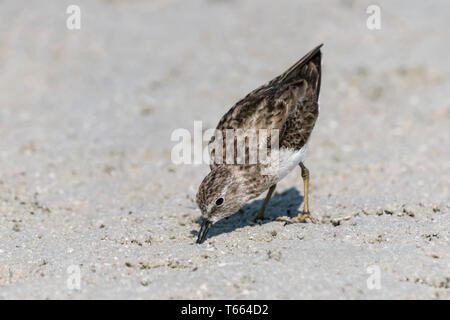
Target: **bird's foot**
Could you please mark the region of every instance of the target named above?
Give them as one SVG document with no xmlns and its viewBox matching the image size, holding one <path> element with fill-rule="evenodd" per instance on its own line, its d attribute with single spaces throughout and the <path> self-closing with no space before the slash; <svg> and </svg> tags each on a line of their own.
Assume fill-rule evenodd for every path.
<svg viewBox="0 0 450 320">
<path fill-rule="evenodd" d="M 277 221 L 285 222 L 284 226 L 285 225 L 297 223 L 306 223 L 306 220 L 309 219 L 313 224 L 317 224 L 318 222 L 318 220 L 311 215 L 309 211 L 302 211 L 304 212 L 300 212 L 296 217 L 290 219 L 288 218 L 278 218 Z"/>
<path fill-rule="evenodd" d="M 260 222 L 265 220 L 269 220 L 271 219 L 265 216 L 263 215 L 265 214 L 259 214 L 255 217 L 254 221 L 255 223 Z"/>
</svg>

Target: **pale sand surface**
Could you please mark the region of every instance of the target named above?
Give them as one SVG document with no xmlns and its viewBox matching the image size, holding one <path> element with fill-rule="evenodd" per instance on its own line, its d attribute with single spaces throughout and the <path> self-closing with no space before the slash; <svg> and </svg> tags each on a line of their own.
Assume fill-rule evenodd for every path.
<svg viewBox="0 0 450 320">
<path fill-rule="evenodd" d="M 194 298 L 282 299 L 450 298 L 449 194 L 450 150 L 449 136 L 450 120 L 450 26 L 448 1 L 377 1 L 382 10 L 382 30 L 370 31 L 366 27 L 368 1 L 206 1 L 77 1 L 82 10 L 82 29 L 70 32 L 65 26 L 67 1 L 32 1 L 2 0 L 0 10 L 0 298 L 52 299 L 107 298 L 141 299 Z M 214 127 L 223 113 L 245 94 L 284 70 L 322 41 L 324 58 L 320 118 L 313 134 L 306 163 L 311 171 L 311 211 L 322 223 L 287 225 L 273 219 L 294 214 L 302 205 L 302 182 L 298 169 L 281 182 L 267 212 L 273 220 L 254 225 L 253 218 L 262 201 L 256 200 L 232 217 L 215 225 L 204 245 L 194 245 L 200 213 L 194 201 L 197 188 L 209 168 L 205 165 L 174 165 L 171 160 L 171 133 L 177 128 L 193 129 L 194 120 L 203 120 L 204 129 Z M 68 269 L 72 264 L 81 266 L 81 290 L 68 290 Z M 380 270 L 380 290 L 370 290 L 367 285 L 370 265 Z"/>
</svg>

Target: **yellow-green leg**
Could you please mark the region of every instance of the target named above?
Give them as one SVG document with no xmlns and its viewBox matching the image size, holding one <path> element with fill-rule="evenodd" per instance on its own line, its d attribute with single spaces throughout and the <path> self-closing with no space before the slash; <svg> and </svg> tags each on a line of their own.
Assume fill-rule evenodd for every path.
<svg viewBox="0 0 450 320">
<path fill-rule="evenodd" d="M 265 211 L 268 203 L 269 203 L 271 197 L 276 187 L 276 185 L 272 185 L 269 189 L 269 190 L 264 201 L 262 206 L 256 217 L 256 220 L 261 219 L 265 219 L 264 214 Z"/>
<path fill-rule="evenodd" d="M 310 177 L 309 170 L 305 167 L 303 163 L 300 163 L 299 165 L 301 169 L 301 173 L 304 185 L 304 206 L 303 211 L 298 214 L 297 216 L 292 219 L 286 221 L 286 224 L 297 223 L 303 223 L 308 219 L 313 223 L 317 223 L 317 220 L 310 214 L 309 209 L 309 181 Z"/>
<path fill-rule="evenodd" d="M 310 177 L 309 170 L 305 167 L 303 163 L 300 163 L 299 165 L 301 169 L 301 173 L 304 185 L 304 207 L 302 212 L 295 218 L 293 219 L 298 219 L 300 223 L 301 222 L 305 222 L 306 219 L 311 219 L 309 220 L 313 223 L 317 223 L 317 220 L 310 214 L 309 209 L 309 181 Z"/>
</svg>

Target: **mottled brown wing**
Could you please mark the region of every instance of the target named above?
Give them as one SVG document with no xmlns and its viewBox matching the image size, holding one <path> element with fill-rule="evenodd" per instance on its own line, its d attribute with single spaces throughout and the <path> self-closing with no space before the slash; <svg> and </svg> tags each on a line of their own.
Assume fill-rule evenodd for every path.
<svg viewBox="0 0 450 320">
<path fill-rule="evenodd" d="M 294 79 L 301 79 L 306 82 L 305 93 L 293 108 L 290 109 L 290 113 L 283 127 L 283 137 L 279 144 L 282 147 L 298 150 L 305 146 L 311 134 L 319 115 L 319 109 L 318 100 L 320 91 L 321 79 L 321 54 L 319 46 L 308 54 L 306 59 L 302 59 L 301 67 L 294 68 L 290 68 L 286 73 L 281 76 L 280 81 L 297 81 Z"/>
<path fill-rule="evenodd" d="M 323 44 L 321 44 L 312 50 L 290 68 L 285 72 L 274 80 L 281 82 L 289 82 L 290 79 L 294 79 L 299 77 L 304 79 L 311 85 L 313 86 L 316 91 L 317 97 L 319 96 L 321 75 L 321 54 L 320 50 Z M 315 67 L 311 68 L 310 64 Z"/>
<path fill-rule="evenodd" d="M 311 60 L 318 59 L 320 63 L 320 45 L 310 52 L 285 72 L 271 81 L 248 94 L 245 98 L 236 103 L 221 119 L 216 129 L 221 131 L 225 137 L 225 130 L 230 129 L 241 129 L 245 130 L 250 129 L 265 129 L 269 131 L 275 129 L 280 130 L 280 140 L 282 139 L 288 118 L 297 110 L 298 105 L 311 98 L 311 92 L 318 93 L 318 88 L 320 88 L 320 75 L 318 78 L 311 73 L 311 66 L 308 64 Z M 211 159 L 215 160 L 215 152 L 211 149 Z M 215 140 L 214 136 L 210 142 L 210 148 Z M 211 169 L 215 168 L 214 160 L 211 165 Z M 222 159 L 225 163 L 225 151 Z"/>
<path fill-rule="evenodd" d="M 224 152 L 218 157 L 222 157 L 222 163 L 226 163 L 226 138 L 228 129 L 233 129 L 233 133 L 237 136 L 248 136 L 251 132 L 257 136 L 260 134 L 260 129 L 267 129 L 266 133 L 270 135 L 273 129 L 277 129 L 281 131 L 288 116 L 289 112 L 289 104 L 282 98 L 278 98 L 274 95 L 270 94 L 253 94 L 240 101 L 223 116 L 216 129 L 222 133 L 223 141 L 223 148 Z M 215 159 L 216 155 L 214 148 L 214 142 L 217 142 L 214 136 L 209 143 L 211 159 Z M 246 151 L 245 156 L 246 156 L 245 163 L 249 163 L 248 152 L 249 144 L 250 140 L 244 138 Z M 237 137 L 233 144 L 234 150 L 238 150 L 237 141 Z M 237 163 L 237 151 L 235 151 L 235 156 L 234 163 Z M 213 168 L 218 161 L 214 161 L 210 166 Z M 243 132 L 238 131 L 240 128 Z"/>
</svg>

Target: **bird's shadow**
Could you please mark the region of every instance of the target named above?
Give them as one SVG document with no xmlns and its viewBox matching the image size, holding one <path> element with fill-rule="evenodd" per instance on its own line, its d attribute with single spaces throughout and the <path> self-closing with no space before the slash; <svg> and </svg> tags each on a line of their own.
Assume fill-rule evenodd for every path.
<svg viewBox="0 0 450 320">
<path fill-rule="evenodd" d="M 244 227 L 269 223 L 275 220 L 279 217 L 287 216 L 288 217 L 293 217 L 298 214 L 298 210 L 303 201 L 303 197 L 296 188 L 293 187 L 281 193 L 275 193 L 272 197 L 265 211 L 265 215 L 266 219 L 255 221 L 256 214 L 258 213 L 265 199 L 259 199 L 247 204 L 234 214 L 215 223 L 212 227 L 208 234 L 207 239 L 225 233 L 233 232 L 235 230 Z M 192 230 L 191 235 L 198 236 L 198 230 Z M 201 218 L 197 221 L 200 226 L 202 221 Z"/>
</svg>

